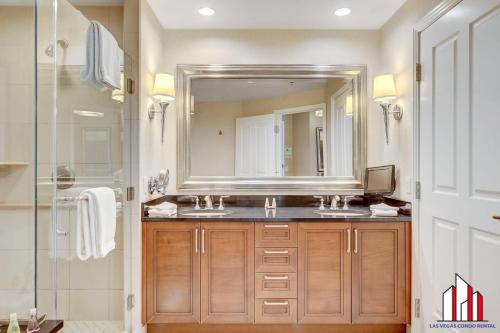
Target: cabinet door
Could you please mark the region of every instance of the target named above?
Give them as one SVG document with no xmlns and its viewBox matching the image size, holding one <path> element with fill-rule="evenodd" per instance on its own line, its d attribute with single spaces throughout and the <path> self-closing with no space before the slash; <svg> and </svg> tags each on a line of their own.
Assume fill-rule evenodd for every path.
<svg viewBox="0 0 500 333">
<path fill-rule="evenodd" d="M 254 228 L 253 223 L 240 222 L 209 222 L 202 224 L 201 235 L 201 305 L 202 323 L 253 323 L 254 317 Z"/>
<path fill-rule="evenodd" d="M 352 223 L 353 233 L 352 286 L 353 323 L 405 323 L 406 264 L 405 259 L 406 248 L 405 241 L 405 223 L 373 223 Z"/>
<path fill-rule="evenodd" d="M 146 222 L 144 226 L 143 245 L 146 251 L 144 277 L 146 284 L 146 323 L 200 323 L 200 255 L 197 241 L 199 234 L 199 224 L 194 222 Z"/>
<path fill-rule="evenodd" d="M 341 323 L 351 323 L 351 257 L 349 240 L 350 236 L 350 223 L 300 223 L 298 229 L 298 321 L 303 324 L 316 323 L 320 324 Z"/>
</svg>

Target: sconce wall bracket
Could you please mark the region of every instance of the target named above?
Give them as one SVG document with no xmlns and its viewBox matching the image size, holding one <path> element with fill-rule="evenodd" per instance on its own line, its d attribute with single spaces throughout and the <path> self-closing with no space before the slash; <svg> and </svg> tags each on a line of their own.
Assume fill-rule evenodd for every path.
<svg viewBox="0 0 500 333">
<path fill-rule="evenodd" d="M 169 105 L 169 103 L 165 102 L 161 102 L 157 103 L 159 104 L 161 110 L 156 110 L 154 103 L 151 103 L 149 107 L 148 108 L 148 116 L 151 121 L 155 118 L 155 114 L 157 113 L 161 114 L 161 143 L 165 142 L 164 141 L 164 134 L 165 122 L 166 112 Z"/>
<path fill-rule="evenodd" d="M 389 114 L 392 114 L 395 120 L 399 121 L 402 119 L 403 115 L 403 111 L 402 107 L 398 105 L 394 105 L 392 112 L 391 109 L 391 104 L 389 103 L 381 103 L 380 105 L 382 109 L 384 117 L 384 124 L 385 130 L 386 144 L 390 143 L 389 142 L 388 129 L 388 123 L 389 119 L 388 118 Z"/>
</svg>

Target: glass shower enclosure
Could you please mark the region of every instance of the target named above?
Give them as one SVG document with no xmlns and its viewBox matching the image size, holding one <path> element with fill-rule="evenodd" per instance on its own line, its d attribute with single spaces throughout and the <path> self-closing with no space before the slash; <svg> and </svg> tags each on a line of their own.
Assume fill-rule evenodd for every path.
<svg viewBox="0 0 500 333">
<path fill-rule="evenodd" d="M 31 1 L 13 0 L 0 3 L 0 92 L 0 268 L 0 319 L 8 318 L 9 313 L 17 312 L 19 318 L 26 318 L 30 308 L 36 306 L 40 313 L 47 313 L 49 318 L 64 320 L 64 332 L 125 332 L 130 325 L 126 320 L 126 287 L 124 282 L 126 235 L 130 224 L 124 211 L 128 207 L 125 198 L 124 172 L 127 168 L 124 117 L 124 98 L 123 89 L 101 91 L 81 80 L 81 72 L 85 65 L 86 31 L 91 21 L 97 21 L 109 30 L 122 48 L 123 32 L 123 5 L 111 5 L 80 1 L 75 3 L 65 0 L 41 0 Z M 81 191 L 98 186 L 113 189 L 116 200 L 116 248 L 103 258 L 81 261 L 76 255 L 76 234 L 77 206 Z"/>
</svg>

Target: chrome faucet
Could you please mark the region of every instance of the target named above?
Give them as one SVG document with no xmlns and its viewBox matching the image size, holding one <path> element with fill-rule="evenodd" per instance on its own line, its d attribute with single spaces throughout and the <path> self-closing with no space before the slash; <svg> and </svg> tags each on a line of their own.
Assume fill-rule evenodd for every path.
<svg viewBox="0 0 500 333">
<path fill-rule="evenodd" d="M 210 210 L 214 209 L 213 206 L 213 201 L 211 196 L 210 195 L 206 195 L 204 198 L 205 204 L 205 209 Z"/>
<path fill-rule="evenodd" d="M 339 195 L 334 195 L 333 197 L 332 195 L 330 209 L 332 210 L 339 209 L 340 197 Z"/>
<path fill-rule="evenodd" d="M 354 198 L 354 196 L 344 196 L 344 204 L 342 209 L 346 210 L 350 208 L 348 204 L 349 200 Z"/>
</svg>

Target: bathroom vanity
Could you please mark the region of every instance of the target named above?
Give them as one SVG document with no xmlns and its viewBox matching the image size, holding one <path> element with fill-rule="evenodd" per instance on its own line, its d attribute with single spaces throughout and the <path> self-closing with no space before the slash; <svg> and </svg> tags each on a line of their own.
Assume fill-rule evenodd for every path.
<svg viewBox="0 0 500 333">
<path fill-rule="evenodd" d="M 316 332 L 326 324 L 329 331 L 362 332 L 405 332 L 405 326 L 410 320 L 410 216 L 375 218 L 368 214 L 360 216 L 330 216 L 318 214 L 317 207 L 308 204 L 301 207 L 278 207 L 275 212 L 259 207 L 230 206 L 226 208 L 231 214 L 211 217 L 191 216 L 192 207 L 180 207 L 177 215 L 167 218 L 155 218 L 143 217 L 143 320 L 148 326 L 148 332 L 169 328 L 174 332 L 250 332 L 262 332 L 263 326 L 272 325 L 281 332 Z M 356 208 L 359 212 L 368 208 Z M 150 204 L 157 204 L 161 199 Z"/>
</svg>

